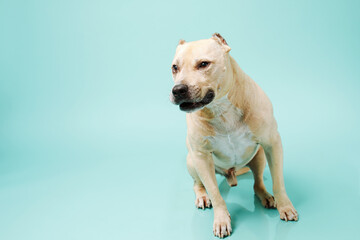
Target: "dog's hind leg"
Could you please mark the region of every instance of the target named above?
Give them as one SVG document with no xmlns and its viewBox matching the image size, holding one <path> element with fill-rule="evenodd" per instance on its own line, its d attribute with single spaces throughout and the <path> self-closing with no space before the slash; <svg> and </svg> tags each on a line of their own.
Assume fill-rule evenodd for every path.
<svg viewBox="0 0 360 240">
<path fill-rule="evenodd" d="M 190 154 L 188 154 L 187 159 L 187 166 L 188 170 L 194 181 L 194 187 L 193 187 L 196 197 L 195 202 L 195 206 L 198 208 L 204 209 L 207 208 L 211 208 L 211 203 L 210 199 L 207 194 L 206 190 L 197 173 L 194 167 L 193 162 L 190 156 Z"/>
<path fill-rule="evenodd" d="M 260 147 L 258 151 L 254 157 L 248 165 L 250 168 L 253 174 L 254 178 L 254 191 L 256 195 L 260 200 L 262 204 L 265 208 L 276 208 L 276 205 L 274 197 L 269 193 L 267 191 L 264 184 L 263 178 L 263 174 L 266 164 L 266 160 L 264 151 L 262 147 Z"/>
</svg>

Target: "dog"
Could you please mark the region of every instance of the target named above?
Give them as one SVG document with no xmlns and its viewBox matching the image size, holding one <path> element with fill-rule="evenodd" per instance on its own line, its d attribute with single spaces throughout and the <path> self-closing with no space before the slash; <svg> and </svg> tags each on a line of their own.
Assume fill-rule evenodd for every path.
<svg viewBox="0 0 360 240">
<path fill-rule="evenodd" d="M 283 152 L 281 139 L 277 127 L 277 123 L 273 115 L 272 103 L 263 91 L 238 65 L 229 53 L 231 49 L 223 37 L 216 32 L 211 38 L 190 42 L 180 40 L 171 66 L 174 83 L 170 96 L 171 102 L 179 106 L 180 110 L 186 112 L 187 130 L 186 144 L 188 149 L 187 162 L 187 168 L 194 181 L 194 191 L 196 196 L 195 205 L 199 208 L 208 208 L 213 207 L 214 213 L 213 232 L 215 236 L 222 238 L 231 234 L 231 219 L 224 200 L 220 194 L 215 175 L 217 173 L 225 176 L 230 186 L 237 186 L 236 176 L 245 172 L 250 168 L 254 177 L 254 192 L 265 208 L 277 208 L 281 219 L 287 221 L 298 221 L 298 214 L 286 193 L 283 175 Z M 272 179 L 274 196 L 267 192 L 263 179 L 263 175 L 267 159 Z"/>
</svg>

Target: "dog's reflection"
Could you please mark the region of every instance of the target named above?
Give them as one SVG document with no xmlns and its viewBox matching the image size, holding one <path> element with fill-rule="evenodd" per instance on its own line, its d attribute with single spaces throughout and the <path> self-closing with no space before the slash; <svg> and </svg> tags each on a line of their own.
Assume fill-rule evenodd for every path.
<svg viewBox="0 0 360 240">
<path fill-rule="evenodd" d="M 233 232 L 231 238 L 262 240 L 283 240 L 288 239 L 288 234 L 295 224 L 290 224 L 283 221 L 278 218 L 278 213 L 276 209 L 267 209 L 263 207 L 259 199 L 255 195 L 252 195 L 253 201 L 253 206 L 245 207 L 238 203 L 234 202 L 227 202 L 228 209 L 231 215 L 231 217 Z M 196 239 L 205 239 L 204 232 L 206 236 L 213 237 L 209 232 L 203 229 L 207 229 L 213 218 L 213 210 L 209 209 L 202 212 L 199 210 L 194 210 L 194 214 L 192 220 L 192 236 Z M 219 187 L 221 194 L 225 200 L 227 199 L 231 188 L 224 178 L 218 182 L 220 182 Z M 253 178 L 252 173 L 247 173 L 237 178 L 244 180 L 252 180 Z"/>
</svg>

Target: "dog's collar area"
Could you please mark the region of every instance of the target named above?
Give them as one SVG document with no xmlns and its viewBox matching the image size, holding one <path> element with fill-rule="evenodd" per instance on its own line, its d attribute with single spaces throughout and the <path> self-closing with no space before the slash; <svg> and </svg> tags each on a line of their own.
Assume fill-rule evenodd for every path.
<svg viewBox="0 0 360 240">
<path fill-rule="evenodd" d="M 212 102 L 215 97 L 215 95 L 214 91 L 210 89 L 206 94 L 204 98 L 199 102 L 184 102 L 180 104 L 180 110 L 188 112 L 192 112 L 203 107 L 208 104 Z"/>
</svg>

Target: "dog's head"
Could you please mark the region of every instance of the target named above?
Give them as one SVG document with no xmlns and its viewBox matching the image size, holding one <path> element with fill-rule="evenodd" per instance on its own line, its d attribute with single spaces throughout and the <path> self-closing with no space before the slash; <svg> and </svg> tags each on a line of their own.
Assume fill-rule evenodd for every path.
<svg viewBox="0 0 360 240">
<path fill-rule="evenodd" d="M 212 38 L 208 39 L 191 42 L 185 42 L 184 40 L 180 40 L 171 68 L 175 84 L 170 95 L 170 100 L 175 104 L 180 106 L 180 110 L 188 112 L 192 112 L 201 109 L 214 100 L 220 92 L 223 84 L 223 80 L 226 75 L 227 69 L 230 63 L 229 54 L 230 48 L 223 37 L 219 34 L 215 33 Z"/>
</svg>

